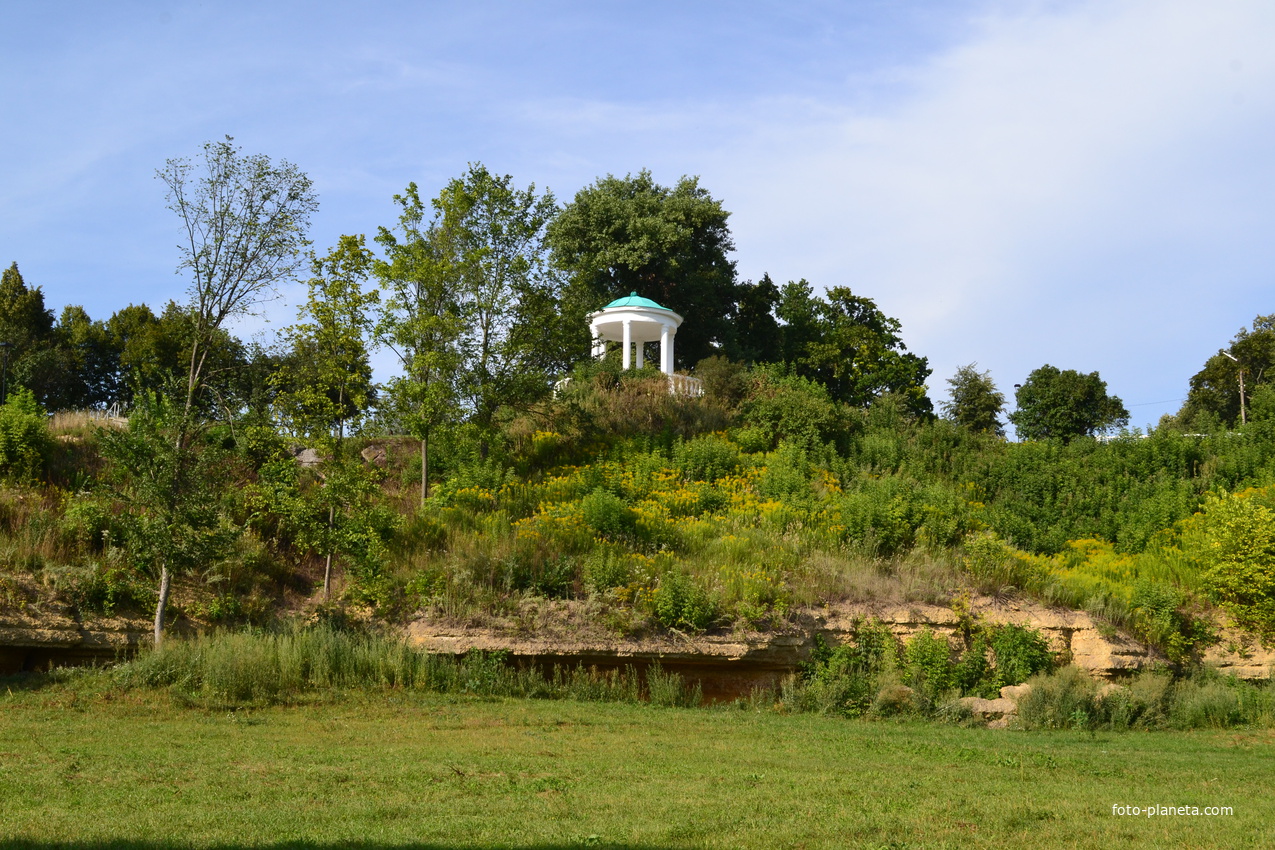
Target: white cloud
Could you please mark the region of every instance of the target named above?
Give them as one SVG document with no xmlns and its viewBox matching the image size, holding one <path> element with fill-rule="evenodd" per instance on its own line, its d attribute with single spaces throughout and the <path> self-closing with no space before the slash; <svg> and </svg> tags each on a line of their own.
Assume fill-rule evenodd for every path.
<svg viewBox="0 0 1275 850">
<path fill-rule="evenodd" d="M 807 111 L 770 124 L 714 169 L 733 178 L 712 186 L 731 200 L 744 274 L 808 278 L 821 285 L 851 285 L 902 319 L 909 346 L 932 358 L 935 391 L 959 364 L 978 359 L 1005 387 L 1048 360 L 1063 368 L 1100 369 L 1128 402 L 1174 397 L 1205 356 L 1255 313 L 1272 309 L 1258 301 L 1274 258 L 1263 237 L 1275 205 L 1275 169 L 1263 144 L 1275 127 L 1274 7 L 1262 3 L 1100 2 L 986 16 L 968 41 L 915 67 L 896 69 L 888 81 L 906 94 L 872 110 Z"/>
</svg>

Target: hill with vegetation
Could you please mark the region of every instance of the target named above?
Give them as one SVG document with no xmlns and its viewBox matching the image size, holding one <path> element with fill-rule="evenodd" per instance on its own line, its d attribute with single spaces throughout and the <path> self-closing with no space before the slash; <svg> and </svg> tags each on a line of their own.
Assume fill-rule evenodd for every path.
<svg viewBox="0 0 1275 850">
<path fill-rule="evenodd" d="M 36 617 L 57 604 L 94 617 L 128 612 L 181 628 L 355 618 L 399 627 L 420 614 L 471 624 L 557 603 L 615 635 L 785 630 L 801 613 L 849 600 L 921 601 L 960 609 L 972 595 L 1023 596 L 1080 610 L 1157 646 L 1171 663 L 1188 667 L 1226 624 L 1265 642 L 1275 637 L 1275 396 L 1264 376 L 1275 353 L 1275 322 L 1262 316 L 1195 377 L 1184 410 L 1147 433 L 1121 431 L 1129 415 L 1099 377 L 1045 365 L 1026 378 L 1009 417 L 1021 441 L 1004 439 L 1005 397 L 973 364 L 957 372 L 938 416 L 928 394 L 929 364 L 902 344 L 900 324 L 850 289 L 736 280 L 726 211 L 693 178 L 662 188 L 647 174 L 602 178 L 564 205 L 475 165 L 427 204 L 413 185 L 397 199 L 402 217 L 375 237 L 347 236 L 325 255 L 309 254 L 309 299 L 275 346 L 244 345 L 226 327 L 302 265 L 300 234 L 317 201 L 296 167 L 242 154 L 228 142 L 207 145 L 202 163 L 174 159 L 161 174 L 190 237 L 180 263 L 194 279 L 185 304 L 125 307 L 104 323 L 71 306 L 57 320 L 13 265 L 0 284 L 0 330 L 13 344 L 0 432 L 0 607 Z M 619 368 L 619 352 L 589 360 L 586 315 L 617 295 L 636 290 L 694 318 L 678 336 L 678 368 L 702 380 L 703 396 L 671 395 L 665 374 Z M 968 628 L 961 657 L 996 659 L 995 632 Z M 400 375 L 375 383 L 368 353 L 379 345 L 399 358 Z M 210 217 L 204 192 L 240 203 L 230 216 Z M 995 683 L 974 670 L 967 691 Z M 1229 389 L 1244 374 L 1244 395 Z"/>
</svg>

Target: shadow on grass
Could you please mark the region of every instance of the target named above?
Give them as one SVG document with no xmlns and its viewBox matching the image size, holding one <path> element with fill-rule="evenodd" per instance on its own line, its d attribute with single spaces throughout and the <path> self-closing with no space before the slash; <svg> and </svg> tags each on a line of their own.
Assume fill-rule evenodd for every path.
<svg viewBox="0 0 1275 850">
<path fill-rule="evenodd" d="M 677 850 L 677 845 L 652 845 L 608 842 L 596 836 L 582 836 L 578 839 L 567 843 L 555 843 L 482 845 L 466 842 L 449 844 L 427 843 L 392 843 L 287 841 L 271 843 L 195 845 L 179 842 L 132 841 L 123 839 L 97 842 L 40 841 L 16 839 L 0 840 L 0 850 L 196 850 L 248 850 L 356 850 L 463 850 L 482 850 L 486 847 L 499 847 L 508 850 L 577 850 L 582 847 L 617 848 L 624 850 Z"/>
</svg>

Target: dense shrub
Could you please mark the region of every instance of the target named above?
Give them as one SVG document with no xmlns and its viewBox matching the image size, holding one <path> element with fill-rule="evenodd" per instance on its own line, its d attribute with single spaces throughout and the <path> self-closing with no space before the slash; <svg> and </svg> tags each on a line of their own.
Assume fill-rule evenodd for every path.
<svg viewBox="0 0 1275 850">
<path fill-rule="evenodd" d="M 45 417 L 30 390 L 16 389 L 10 392 L 5 402 L 0 408 L 0 475 L 15 481 L 30 481 L 36 479 L 43 470 L 52 451 L 53 443 Z"/>
<path fill-rule="evenodd" d="M 1004 624 L 991 627 L 989 645 L 993 654 L 997 686 L 1018 684 L 1035 674 L 1052 669 L 1055 660 L 1043 636 L 1036 630 L 1013 624 Z"/>
<path fill-rule="evenodd" d="M 1241 626 L 1255 631 L 1268 640 L 1275 639 L 1275 510 L 1263 503 L 1267 496 L 1266 491 L 1249 491 L 1231 496 L 1210 496 L 1203 515 L 1204 546 L 1199 554 L 1203 563 L 1202 584 L 1205 591 L 1222 604 Z"/>
<path fill-rule="evenodd" d="M 615 541 L 630 539 L 635 537 L 637 516 L 622 499 L 615 495 L 599 488 L 588 495 L 581 501 L 581 515 L 585 525 L 604 538 Z"/>
<path fill-rule="evenodd" d="M 821 637 L 816 636 L 809 663 L 803 666 L 801 680 L 790 688 L 789 698 L 798 709 L 858 716 L 879 709 L 887 713 L 899 713 L 905 704 L 908 711 L 930 715 L 939 711 L 948 697 L 965 695 L 994 696 L 1002 685 L 1019 683 L 1027 676 L 1052 667 L 1054 659 L 1043 638 L 1036 631 L 1012 625 L 988 626 L 973 622 L 968 644 L 958 651 L 946 638 L 929 629 L 922 629 L 902 644 L 883 623 L 869 620 L 855 624 L 848 642 L 831 649 Z M 907 694 L 897 690 L 905 685 Z"/>
<path fill-rule="evenodd" d="M 709 627 L 717 617 L 717 605 L 708 592 L 691 576 L 676 570 L 663 574 L 653 596 L 653 611 L 658 621 L 666 627 L 701 631 Z"/>
<path fill-rule="evenodd" d="M 687 441 L 679 441 L 674 450 L 674 461 L 677 468 L 688 480 L 712 482 L 736 472 L 741 464 L 740 449 L 736 444 L 718 435 L 703 435 Z"/>
</svg>

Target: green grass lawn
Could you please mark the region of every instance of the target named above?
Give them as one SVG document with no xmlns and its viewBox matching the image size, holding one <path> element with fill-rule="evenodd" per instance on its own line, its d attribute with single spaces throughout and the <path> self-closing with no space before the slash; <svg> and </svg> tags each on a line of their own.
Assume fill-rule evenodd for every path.
<svg viewBox="0 0 1275 850">
<path fill-rule="evenodd" d="M 730 710 L 663 709 L 640 705 L 462 698 L 412 694 L 349 694 L 293 707 L 214 712 L 174 705 L 165 693 L 77 690 L 64 684 L 10 692 L 0 679 L 0 847 L 160 846 L 561 847 L 578 846 L 758 848 L 791 847 L 1267 847 L 1275 845 L 1275 805 L 1271 798 L 1275 732 L 1039 733 L 992 731 L 914 722 L 901 724 Z M 1112 805 L 1233 806 L 1232 816 L 1112 816 Z"/>
</svg>

